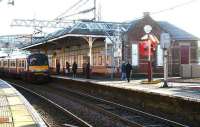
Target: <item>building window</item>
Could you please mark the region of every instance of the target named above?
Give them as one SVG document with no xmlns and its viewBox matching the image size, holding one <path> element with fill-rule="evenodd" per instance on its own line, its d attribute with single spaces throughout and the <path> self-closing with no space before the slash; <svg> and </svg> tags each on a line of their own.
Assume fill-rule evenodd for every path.
<svg viewBox="0 0 200 127">
<path fill-rule="evenodd" d="M 102 56 L 103 58 L 103 53 L 101 52 L 104 52 L 104 48 L 102 47 L 97 47 L 93 48 L 93 53 L 92 51 L 93 57 L 93 65 L 99 66 L 98 65 L 102 66 L 103 65 L 103 61 Z"/>
<path fill-rule="evenodd" d="M 98 61 L 99 65 L 102 65 L 102 56 L 99 56 Z"/>
<path fill-rule="evenodd" d="M 158 45 L 157 48 L 157 66 L 163 66 L 163 50 L 162 50 L 160 45 Z"/>
<path fill-rule="evenodd" d="M 132 65 L 134 66 L 138 66 L 139 63 L 138 58 L 138 44 L 132 44 Z"/>
</svg>

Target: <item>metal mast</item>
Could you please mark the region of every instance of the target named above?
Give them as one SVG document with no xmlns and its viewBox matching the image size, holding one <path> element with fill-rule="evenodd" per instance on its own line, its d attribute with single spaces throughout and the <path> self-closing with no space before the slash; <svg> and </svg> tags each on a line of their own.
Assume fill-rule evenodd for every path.
<svg viewBox="0 0 200 127">
<path fill-rule="evenodd" d="M 94 0 L 94 21 L 96 21 L 96 0 Z"/>
</svg>

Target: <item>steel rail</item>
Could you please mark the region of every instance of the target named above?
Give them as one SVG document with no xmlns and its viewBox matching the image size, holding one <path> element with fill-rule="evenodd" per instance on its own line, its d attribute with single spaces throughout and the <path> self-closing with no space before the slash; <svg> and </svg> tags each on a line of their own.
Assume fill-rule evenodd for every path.
<svg viewBox="0 0 200 127">
<path fill-rule="evenodd" d="M 96 97 L 80 92 L 75 91 L 64 87 L 64 90 L 62 87 L 62 89 L 55 86 L 51 86 L 51 88 L 53 92 L 59 91 L 59 94 L 64 94 L 64 96 L 67 92 L 70 93 L 77 95 L 79 95 L 81 97 L 86 97 L 102 103 L 102 102 L 106 104 L 112 105 L 116 107 L 117 106 L 132 113 L 136 112 L 136 114 L 143 114 L 139 117 L 147 117 L 153 119 L 151 118 L 158 120 L 158 122 L 162 124 L 162 123 L 166 123 L 166 124 L 171 126 L 172 125 L 176 127 L 189 127 L 189 126 L 173 121 L 165 118 L 148 113 L 137 109 L 126 106 L 113 102 Z M 104 110 L 103 107 L 99 106 L 95 106 L 99 104 L 92 104 L 87 103 L 82 100 L 81 104 L 82 103 L 86 103 L 84 104 L 88 105 L 92 108 L 96 107 L 95 108 L 100 111 L 104 111 L 105 114 L 111 116 L 113 116 L 113 118 L 118 119 L 122 122 L 127 122 L 127 125 L 132 125 L 141 127 L 148 126 L 149 125 L 144 125 L 143 125 L 139 123 L 129 120 L 118 115 L 114 113 Z M 149 126 L 158 126 L 156 125 L 150 125 Z M 80 98 L 79 99 L 81 102 Z M 69 96 L 68 94 L 67 96 Z M 162 121 L 164 122 L 161 122 Z"/>
<path fill-rule="evenodd" d="M 70 90 L 66 88 L 64 89 L 56 88 L 60 91 L 64 90 L 69 92 L 71 93 L 78 94 L 83 97 L 84 97 L 84 96 L 95 100 L 101 102 L 112 105 L 117 106 L 123 109 L 127 110 L 131 112 L 136 112 L 142 114 L 142 116 L 147 116 L 151 118 L 157 119 L 158 120 L 163 121 L 171 125 L 181 127 L 190 127 L 187 125 L 185 125 L 171 120 L 158 116 L 142 111 L 135 108 L 133 108 L 119 104 L 117 104 L 117 103 L 106 100 L 96 97 L 83 93 L 78 92 L 71 90 Z M 142 126 L 141 124 L 137 123 L 135 123 L 137 124 L 135 125 Z M 134 123 L 136 122 L 131 122 Z"/>
<path fill-rule="evenodd" d="M 87 127 L 94 127 L 88 123 L 72 113 L 61 106 L 55 103 L 49 99 L 39 94 L 38 93 L 31 90 L 20 85 L 18 85 L 15 83 L 8 82 L 10 83 L 8 84 L 11 84 L 22 89 L 31 93 L 39 97 L 44 100 L 53 105 L 62 111 L 66 114 L 71 116 L 72 117 L 80 124 L 82 125 L 80 126 Z M 65 126 L 70 126 L 66 124 L 67 125 L 62 125 Z"/>
</svg>

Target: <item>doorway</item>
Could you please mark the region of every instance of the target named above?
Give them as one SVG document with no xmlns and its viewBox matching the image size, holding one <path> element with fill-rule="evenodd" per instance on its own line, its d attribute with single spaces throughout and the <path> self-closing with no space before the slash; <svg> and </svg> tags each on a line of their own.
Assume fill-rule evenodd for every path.
<svg viewBox="0 0 200 127">
<path fill-rule="evenodd" d="M 190 51 L 189 53 L 190 48 L 189 50 L 190 47 L 186 45 L 182 46 L 181 47 L 181 55 L 180 53 L 181 57 L 181 64 L 189 64 L 190 63 L 189 58 Z"/>
</svg>

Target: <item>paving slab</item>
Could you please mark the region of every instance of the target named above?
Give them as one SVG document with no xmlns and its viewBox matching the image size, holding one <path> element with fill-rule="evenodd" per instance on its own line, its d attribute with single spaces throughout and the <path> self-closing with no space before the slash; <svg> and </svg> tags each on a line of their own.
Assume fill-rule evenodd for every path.
<svg viewBox="0 0 200 127">
<path fill-rule="evenodd" d="M 6 82 L 0 79 L 0 127 L 46 127 L 45 123 L 43 121 L 39 115 L 36 111 L 24 97 L 23 95 L 19 93 L 16 89 Z"/>
<path fill-rule="evenodd" d="M 86 79 L 82 78 L 73 78 L 64 76 L 56 75 L 52 75 L 53 78 L 58 78 L 71 80 L 85 82 L 90 82 L 95 84 L 104 85 L 125 89 L 141 91 L 150 93 L 154 93 L 159 94 L 165 96 L 175 97 L 179 97 L 183 99 L 193 101 L 200 102 L 200 82 L 197 82 L 197 79 L 193 80 L 196 82 L 192 82 L 191 78 L 189 83 L 184 80 L 186 82 L 180 82 L 182 80 L 178 80 L 179 82 L 175 82 L 175 80 L 168 82 L 168 88 L 163 88 L 163 82 L 161 82 L 157 84 L 142 84 L 141 81 L 145 79 L 136 80 L 132 80 L 128 83 L 127 81 L 105 80 Z"/>
</svg>

